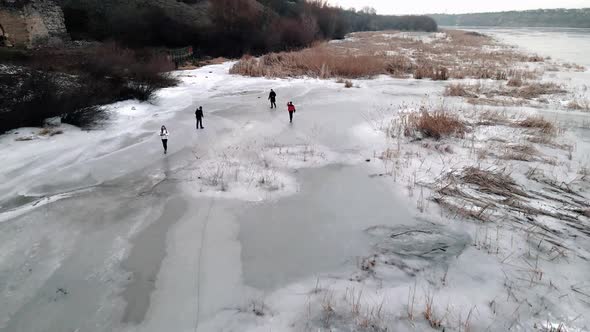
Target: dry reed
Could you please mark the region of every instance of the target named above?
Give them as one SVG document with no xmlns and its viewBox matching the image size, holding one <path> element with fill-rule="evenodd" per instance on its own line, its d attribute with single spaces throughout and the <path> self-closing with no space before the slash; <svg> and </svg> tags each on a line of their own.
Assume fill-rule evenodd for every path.
<svg viewBox="0 0 590 332">
<path fill-rule="evenodd" d="M 406 121 L 406 127 L 404 131 L 406 136 L 417 136 L 416 133 L 420 136 L 426 138 L 432 138 L 439 141 L 441 138 L 453 136 L 463 138 L 466 131 L 466 125 L 456 116 L 444 111 L 438 111 L 430 112 L 423 110 L 422 112 L 409 115 Z"/>
<path fill-rule="evenodd" d="M 543 134 L 552 135 L 556 134 L 557 130 L 554 124 L 546 120 L 543 117 L 538 116 L 534 117 L 529 117 L 517 123 L 518 127 L 537 129 Z"/>
<path fill-rule="evenodd" d="M 306 76 L 322 78 L 340 77 L 349 78 L 363 78 L 383 74 L 404 78 L 413 77 L 419 79 L 427 78 L 437 80 L 472 78 L 483 79 L 506 80 L 515 77 L 522 79 L 534 79 L 539 77 L 541 72 L 534 70 L 525 70 L 517 68 L 519 64 L 527 62 L 538 62 L 540 59 L 516 51 L 498 43 L 488 36 L 478 35 L 463 31 L 448 30 L 434 35 L 423 35 L 430 39 L 426 41 L 396 31 L 380 32 L 358 32 L 349 35 L 347 39 L 337 42 L 319 43 L 307 49 L 290 52 L 272 53 L 257 59 L 245 57 L 230 70 L 232 74 L 260 77 L 289 77 Z"/>
</svg>

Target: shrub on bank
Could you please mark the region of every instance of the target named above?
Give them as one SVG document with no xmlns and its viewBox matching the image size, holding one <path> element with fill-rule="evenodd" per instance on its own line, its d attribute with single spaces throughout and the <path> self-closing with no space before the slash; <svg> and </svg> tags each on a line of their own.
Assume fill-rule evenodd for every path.
<svg viewBox="0 0 590 332">
<path fill-rule="evenodd" d="M 32 126 L 41 126 L 46 118 L 60 116 L 63 122 L 86 128 L 90 127 L 105 119 L 106 115 L 100 106 L 123 100 L 134 99 L 142 101 L 150 101 L 158 89 L 174 85 L 176 80 L 163 72 L 174 66 L 165 58 L 156 54 L 145 54 L 111 45 L 105 45 L 91 51 L 85 50 L 87 56 L 81 57 L 78 51 L 59 50 L 47 51 L 34 55 L 33 69 L 16 66 L 0 75 L 0 88 L 3 92 L 0 98 L 0 133 L 19 127 Z"/>
<path fill-rule="evenodd" d="M 34 71 L 20 74 L 20 78 L 12 77 L 10 81 L 15 83 L 10 89 L 7 99 L 2 101 L 2 109 L 0 113 L 0 132 L 20 127 L 42 126 L 45 119 L 53 117 L 61 117 L 63 122 L 85 128 L 95 124 L 104 117 L 102 110 L 91 103 L 106 100 L 104 90 L 96 89 L 93 82 L 79 85 L 65 87 L 59 81 L 64 78 L 49 73 Z M 17 83 L 21 79 L 22 83 Z"/>
</svg>

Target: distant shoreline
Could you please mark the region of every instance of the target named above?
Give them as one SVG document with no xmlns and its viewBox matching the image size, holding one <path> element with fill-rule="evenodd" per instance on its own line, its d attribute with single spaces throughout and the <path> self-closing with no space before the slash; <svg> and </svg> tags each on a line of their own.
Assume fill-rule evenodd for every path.
<svg viewBox="0 0 590 332">
<path fill-rule="evenodd" d="M 556 26 L 470 26 L 460 25 L 452 26 L 442 25 L 438 28 L 443 30 L 446 29 L 551 29 L 584 30 L 590 30 L 590 27 L 578 27 Z"/>
<path fill-rule="evenodd" d="M 522 11 L 490 12 L 486 13 L 452 14 L 431 14 L 427 15 L 436 21 L 439 26 L 463 26 L 486 27 L 506 27 L 515 28 L 519 27 L 540 28 L 590 28 L 590 8 L 585 8 L 581 9 L 545 9 Z"/>
</svg>

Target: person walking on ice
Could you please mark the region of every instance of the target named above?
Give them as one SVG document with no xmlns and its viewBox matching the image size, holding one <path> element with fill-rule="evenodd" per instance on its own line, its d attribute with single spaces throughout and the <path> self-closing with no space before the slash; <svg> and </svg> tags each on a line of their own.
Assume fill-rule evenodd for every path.
<svg viewBox="0 0 590 332">
<path fill-rule="evenodd" d="M 196 120 L 196 129 L 198 130 L 200 126 L 200 129 L 204 129 L 203 125 L 202 120 L 204 117 L 202 106 L 201 106 L 197 108 L 195 112 Z"/>
<path fill-rule="evenodd" d="M 297 112 L 296 111 L 296 109 L 293 103 L 291 102 L 287 103 L 288 109 L 290 121 L 291 124 L 293 121 L 293 113 Z"/>
<path fill-rule="evenodd" d="M 271 91 L 269 95 L 268 100 L 270 100 L 271 105 L 271 109 L 276 108 L 277 108 L 276 101 L 276 94 L 272 88 Z"/>
<path fill-rule="evenodd" d="M 160 137 L 161 138 L 164 150 L 164 154 L 167 154 L 167 147 L 169 133 L 165 126 L 163 124 L 159 133 Z"/>
</svg>

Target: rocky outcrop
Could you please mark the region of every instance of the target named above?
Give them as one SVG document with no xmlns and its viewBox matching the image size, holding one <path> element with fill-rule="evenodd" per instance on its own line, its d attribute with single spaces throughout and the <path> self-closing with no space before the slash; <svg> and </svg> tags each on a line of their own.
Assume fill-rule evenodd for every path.
<svg viewBox="0 0 590 332">
<path fill-rule="evenodd" d="M 68 38 L 62 10 L 56 3 L 51 0 L 1 0 L 0 5 L 0 33 L 3 33 L 6 46 L 13 45 L 19 47 L 25 47 L 29 48 L 49 45 L 50 46 L 58 45 Z"/>
<path fill-rule="evenodd" d="M 46 1 L 34 1 L 32 4 L 33 9 L 38 12 L 41 16 L 47 30 L 50 38 L 58 38 L 63 39 L 67 38 L 67 32 L 65 24 L 63 12 L 59 6 L 53 2 L 45 0 Z"/>
</svg>

